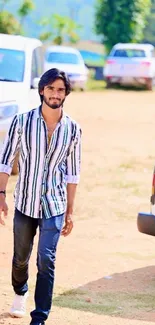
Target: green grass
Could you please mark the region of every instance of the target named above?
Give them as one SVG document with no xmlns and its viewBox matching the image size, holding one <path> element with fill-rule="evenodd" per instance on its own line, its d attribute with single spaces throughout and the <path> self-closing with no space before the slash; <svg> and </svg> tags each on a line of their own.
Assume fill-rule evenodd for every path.
<svg viewBox="0 0 155 325">
<path fill-rule="evenodd" d="M 125 181 L 127 182 L 120 180 L 116 181 L 118 180 L 111 182 L 112 187 L 116 188 L 117 189 L 136 189 L 136 191 L 139 187 L 139 184 L 138 183 L 133 181 L 134 182 Z"/>
<path fill-rule="evenodd" d="M 106 86 L 106 82 L 103 80 L 99 80 L 89 79 L 87 85 L 87 90 L 90 91 L 101 91 L 105 90 Z"/>
<path fill-rule="evenodd" d="M 142 293 L 134 294 L 136 293 L 112 292 L 103 292 L 105 293 L 90 291 L 84 291 L 80 289 L 70 290 L 63 293 L 55 297 L 53 301 L 54 305 L 59 307 L 68 308 L 90 312 L 97 314 L 113 315 L 126 316 L 131 315 L 131 311 L 133 315 L 138 312 L 142 312 L 149 311 L 154 309 L 154 302 L 155 296 Z"/>
</svg>

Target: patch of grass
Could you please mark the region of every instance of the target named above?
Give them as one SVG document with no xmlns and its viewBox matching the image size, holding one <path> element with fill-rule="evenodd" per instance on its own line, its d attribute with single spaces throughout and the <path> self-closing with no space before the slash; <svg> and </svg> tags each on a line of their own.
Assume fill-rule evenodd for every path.
<svg viewBox="0 0 155 325">
<path fill-rule="evenodd" d="M 134 169 L 134 163 L 130 162 L 126 163 L 123 163 L 119 165 L 119 169 Z"/>
<path fill-rule="evenodd" d="M 111 183 L 112 187 L 114 187 L 118 189 L 134 189 L 132 188 L 136 189 L 138 188 L 138 184 L 137 183 L 133 181 L 134 182 L 127 182 L 119 181 L 115 181 Z"/>
<path fill-rule="evenodd" d="M 149 155 L 148 158 L 149 160 L 153 160 L 154 162 L 155 156 Z"/>
<path fill-rule="evenodd" d="M 145 162 L 143 161 L 134 160 L 130 160 L 120 164 L 118 167 L 121 171 L 131 170 L 136 171 L 148 172 L 150 168 L 151 171 L 152 169 L 152 162 L 151 164 L 150 159 L 153 159 L 148 157 L 146 159 L 145 157 Z"/>
<path fill-rule="evenodd" d="M 117 215 L 117 219 L 120 220 L 125 220 L 123 221 L 131 220 L 135 220 L 135 215 L 130 213 L 132 212 L 130 210 L 128 213 L 124 211 L 120 211 L 115 215 Z"/>
<path fill-rule="evenodd" d="M 103 80 L 98 80 L 92 79 L 90 78 L 87 83 L 87 90 L 90 91 L 101 91 L 105 90 L 106 86 L 106 82 Z"/>
<path fill-rule="evenodd" d="M 90 312 L 97 314 L 115 315 L 124 316 L 130 315 L 136 312 L 142 311 L 142 312 L 154 309 L 154 301 L 155 295 L 150 295 L 143 293 L 136 294 L 117 292 L 113 292 L 109 293 L 105 292 L 104 293 L 91 291 L 84 292 L 80 288 L 75 290 L 71 290 L 67 291 L 62 294 L 55 297 L 53 303 L 55 306 L 74 309 L 79 310 Z"/>
<path fill-rule="evenodd" d="M 132 194 L 136 196 L 141 196 L 142 194 L 142 190 L 141 189 L 137 187 L 136 189 L 135 187 L 132 191 Z M 144 193 L 144 192 L 143 191 L 143 193 Z"/>
</svg>

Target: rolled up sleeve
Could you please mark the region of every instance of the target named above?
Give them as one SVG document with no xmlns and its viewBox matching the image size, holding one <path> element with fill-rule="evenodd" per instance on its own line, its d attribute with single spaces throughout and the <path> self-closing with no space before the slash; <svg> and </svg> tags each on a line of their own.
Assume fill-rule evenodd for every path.
<svg viewBox="0 0 155 325">
<path fill-rule="evenodd" d="M 66 177 L 67 179 L 67 183 L 78 184 L 80 180 L 81 159 L 81 129 L 79 128 L 76 136 L 72 143 L 70 152 L 67 158 L 67 173 Z"/>
<path fill-rule="evenodd" d="M 19 127 L 18 116 L 16 115 L 13 119 L 11 123 L 7 133 L 5 139 L 4 143 L 0 152 L 0 172 L 3 172 L 8 174 L 9 176 L 11 173 L 12 169 L 14 161 L 14 160 L 19 149 Z"/>
</svg>

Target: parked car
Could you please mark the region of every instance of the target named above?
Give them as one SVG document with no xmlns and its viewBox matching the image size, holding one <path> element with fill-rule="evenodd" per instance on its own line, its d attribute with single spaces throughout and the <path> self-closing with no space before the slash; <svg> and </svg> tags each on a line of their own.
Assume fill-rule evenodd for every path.
<svg viewBox="0 0 155 325">
<path fill-rule="evenodd" d="M 30 105 L 29 101 L 31 88 L 36 88 L 43 69 L 43 65 L 42 44 L 40 40 L 16 35 L 10 35 L 0 34 L 0 150 L 5 137 L 5 136 L 12 119 L 14 115 L 19 113 L 23 113 L 30 110 Z M 13 173 L 17 173 L 16 163 L 13 169 Z"/>
<path fill-rule="evenodd" d="M 57 68 L 67 73 L 70 79 L 71 83 L 73 89 L 78 88 L 82 89 L 80 90 L 85 90 L 88 77 L 88 70 L 80 53 L 77 49 L 71 47 L 61 46 L 53 46 L 55 45 L 48 47 L 45 52 L 44 67 L 44 72 L 52 68 Z"/>
<path fill-rule="evenodd" d="M 152 90 L 154 88 L 155 80 L 155 49 L 153 45 L 149 44 L 139 44 L 123 43 L 119 43 L 114 46 L 111 51 L 106 61 L 104 69 L 104 76 L 107 83 L 107 87 L 111 87 L 115 83 L 119 84 L 132 85 L 140 85 L 145 86 L 148 90 Z"/>
</svg>

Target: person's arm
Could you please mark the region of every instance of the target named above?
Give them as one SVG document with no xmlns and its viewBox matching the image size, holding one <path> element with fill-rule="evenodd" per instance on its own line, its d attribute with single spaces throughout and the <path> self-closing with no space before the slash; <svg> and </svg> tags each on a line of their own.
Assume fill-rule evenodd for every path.
<svg viewBox="0 0 155 325">
<path fill-rule="evenodd" d="M 2 149 L 0 153 L 0 173 L 5 173 L 9 175 L 11 174 L 12 169 L 15 158 L 17 153 L 18 153 L 19 147 L 20 136 L 19 135 L 19 125 L 18 116 L 16 115 L 13 119 L 7 133 Z"/>
<path fill-rule="evenodd" d="M 5 218 L 7 217 L 8 207 L 5 200 L 5 193 L 1 193 L 4 192 L 6 192 L 6 188 L 9 176 L 8 174 L 4 173 L 0 173 L 0 224 L 5 225 L 5 223 L 3 219 L 5 216 Z"/>
<path fill-rule="evenodd" d="M 0 220 L 0 224 L 5 225 L 4 218 L 5 217 L 7 217 L 8 208 L 5 199 L 5 194 L 1 192 L 5 192 L 9 177 L 11 173 L 15 157 L 18 151 L 19 147 L 18 117 L 16 116 L 15 116 L 12 121 L 8 131 L 5 139 L 4 144 L 0 153 Z"/>
<path fill-rule="evenodd" d="M 69 235 L 72 230 L 73 226 L 72 213 L 73 215 L 74 204 L 76 192 L 77 184 L 79 183 L 80 177 L 81 154 L 81 130 L 79 129 L 76 137 L 73 144 L 73 150 L 72 150 L 67 158 L 67 208 L 65 218 L 65 224 L 62 231 L 62 235 L 66 236 Z"/>
<path fill-rule="evenodd" d="M 154 167 L 152 182 L 152 194 L 150 200 L 152 205 L 154 205 L 155 203 L 155 169 Z"/>
</svg>

